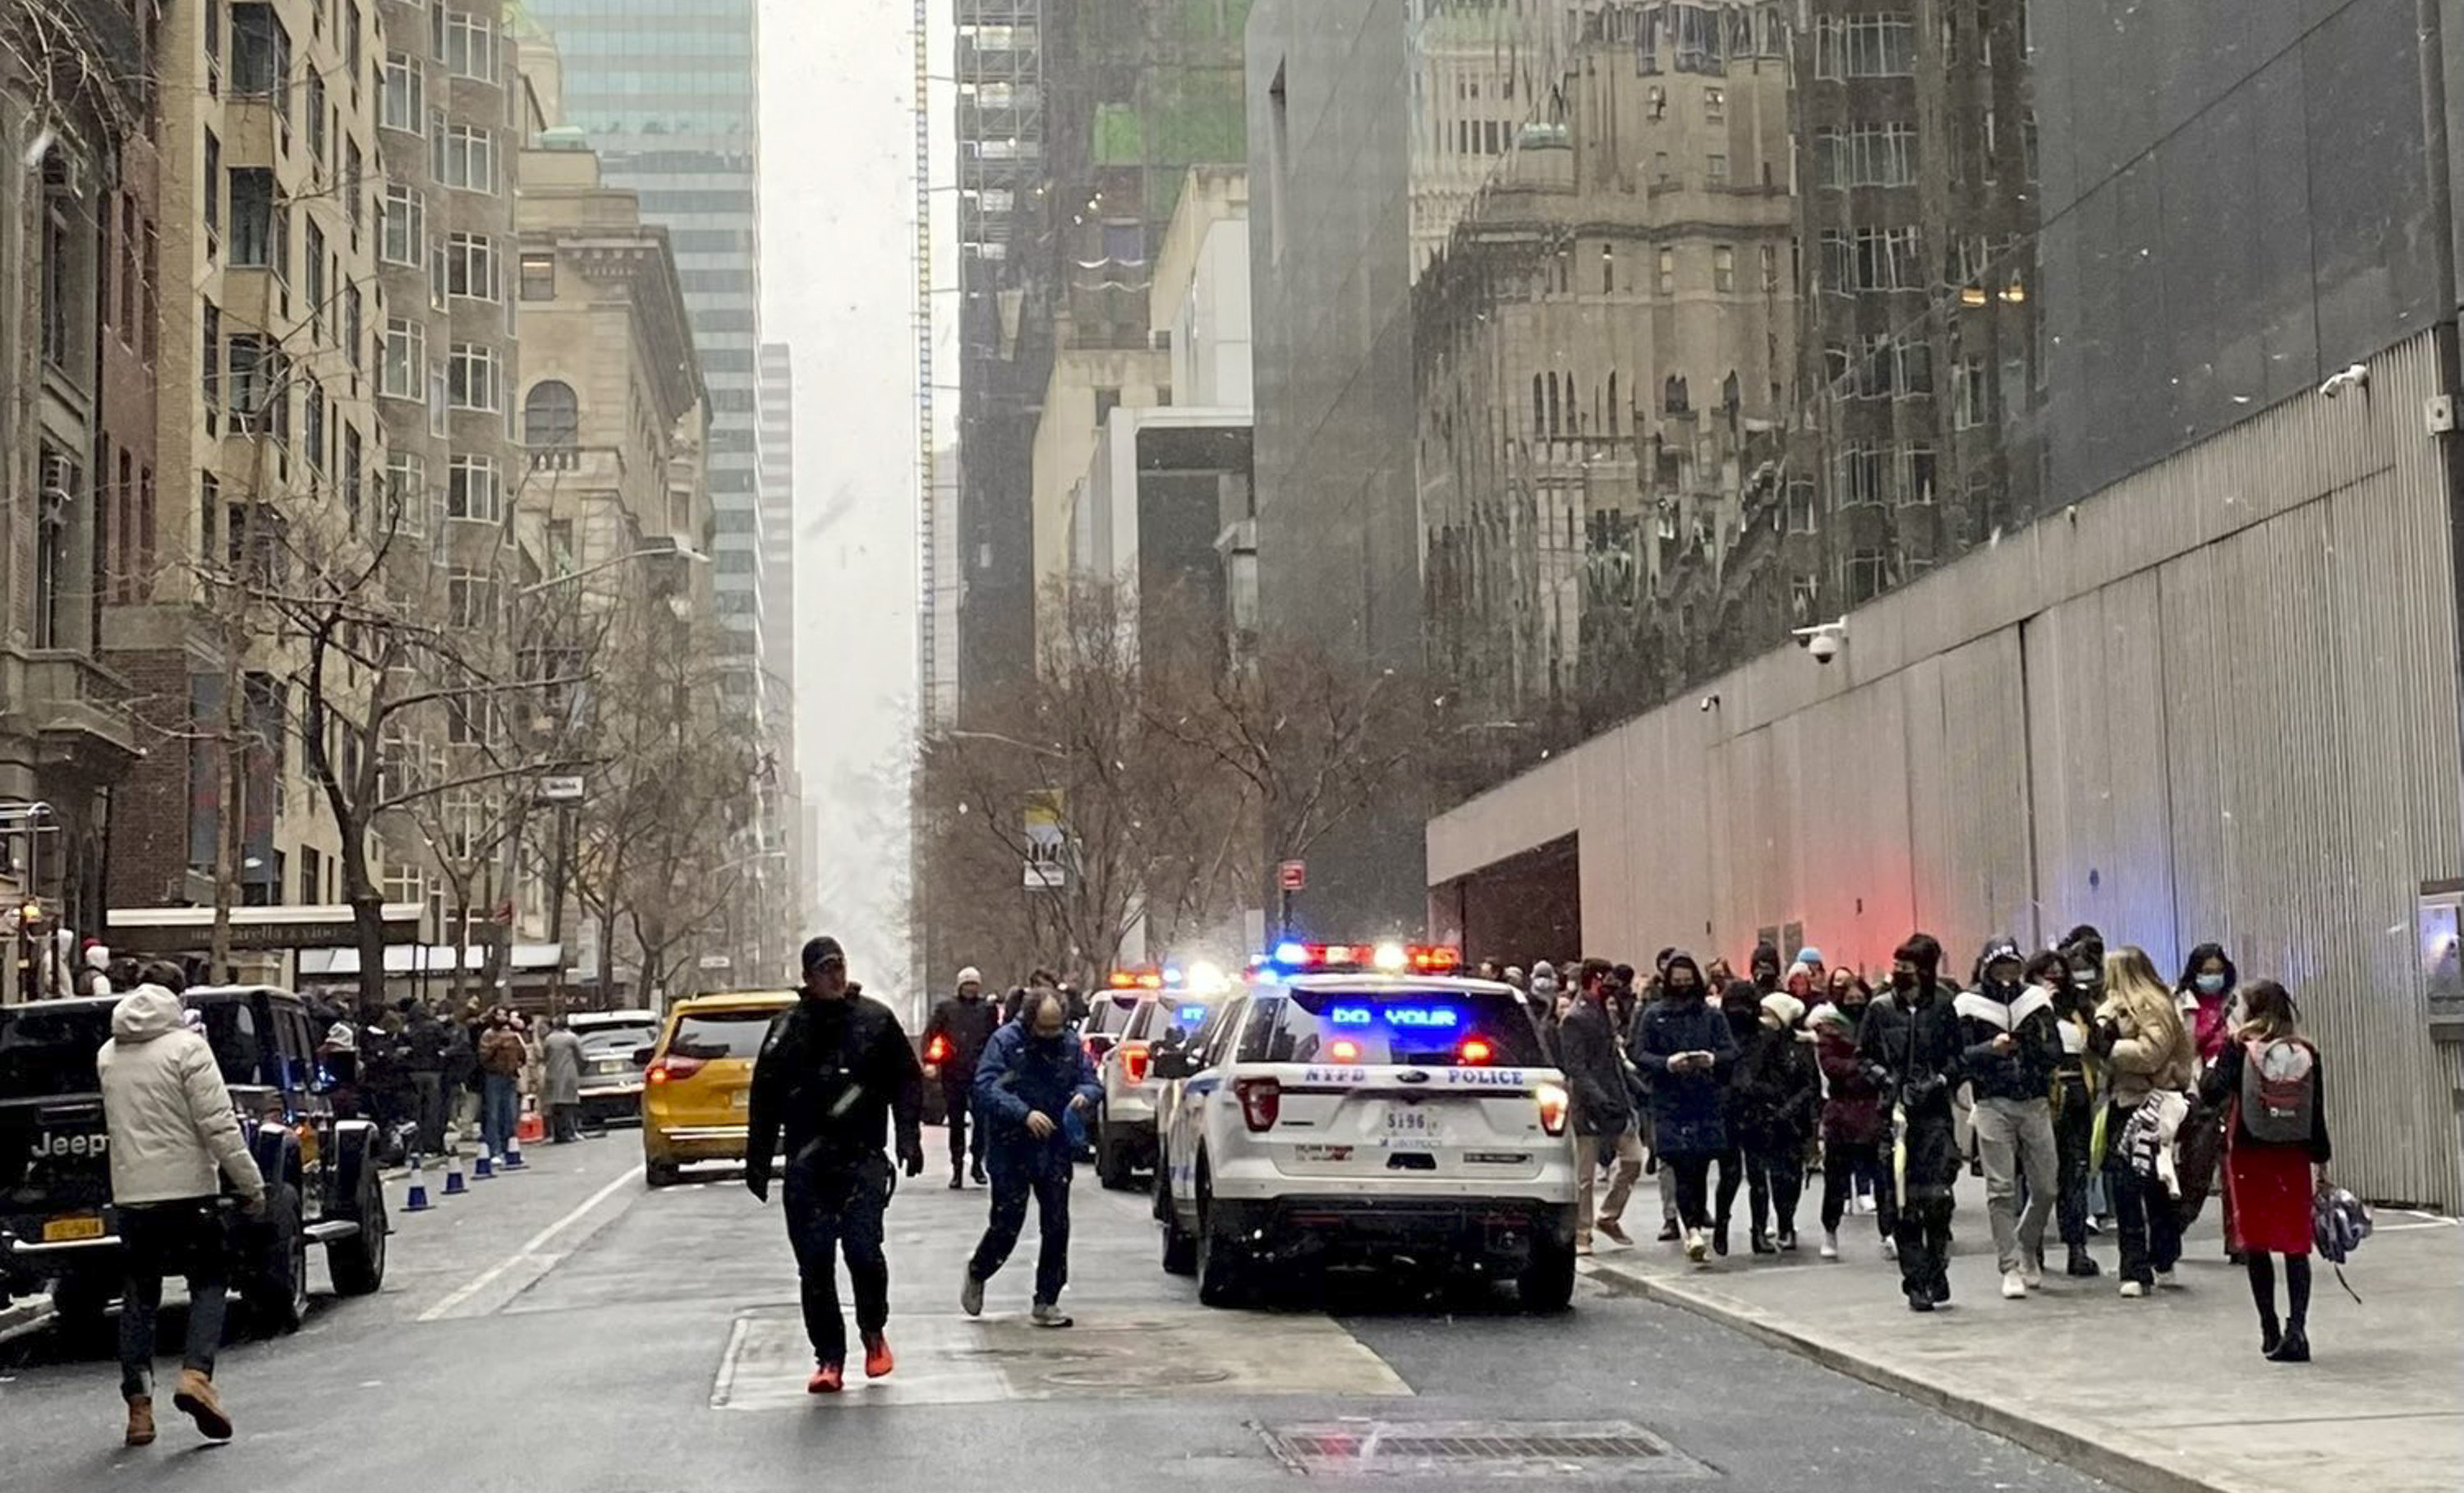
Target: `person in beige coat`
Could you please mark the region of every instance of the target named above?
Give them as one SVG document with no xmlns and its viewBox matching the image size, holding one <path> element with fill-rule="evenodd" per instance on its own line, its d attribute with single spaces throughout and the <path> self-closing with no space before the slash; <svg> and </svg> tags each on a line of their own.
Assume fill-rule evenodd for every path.
<svg viewBox="0 0 2464 1493">
<path fill-rule="evenodd" d="M 243 1137 L 225 1081 L 206 1038 L 187 1023 L 177 967 L 158 963 L 142 972 L 140 984 L 113 1009 L 112 1034 L 96 1058 L 106 1116 L 113 1197 L 126 1273 L 119 1336 L 129 1446 L 148 1445 L 155 1438 L 151 1387 L 156 1324 L 166 1274 L 185 1276 L 190 1295 L 183 1368 L 172 1402 L 210 1439 L 228 1439 L 233 1431 L 211 1379 L 226 1315 L 226 1248 L 218 1199 L 221 1179 L 227 1178 L 253 1217 L 264 1211 L 266 1183 Z"/>
<path fill-rule="evenodd" d="M 2120 1144 L 2130 1116 L 2152 1093 L 2189 1090 L 2196 1075 L 2196 1049 L 2170 990 L 2142 949 L 2127 946 L 2108 954 L 2104 965 L 2105 997 L 2097 1011 L 2093 1045 L 2103 1057 L 2108 1069 L 2104 1174 L 2113 1201 L 2121 1247 L 2121 1295 L 2138 1299 L 2170 1284 L 2182 1249 L 2179 1214 L 2161 1183 L 2139 1174 Z"/>
</svg>

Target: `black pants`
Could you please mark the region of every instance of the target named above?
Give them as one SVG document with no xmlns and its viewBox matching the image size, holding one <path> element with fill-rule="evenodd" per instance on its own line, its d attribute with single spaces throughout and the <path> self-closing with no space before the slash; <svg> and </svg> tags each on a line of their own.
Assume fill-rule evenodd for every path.
<svg viewBox="0 0 2464 1493">
<path fill-rule="evenodd" d="M 581 1139 L 583 1131 L 582 1119 L 582 1106 L 578 1103 L 561 1103 L 550 1106 L 552 1142 L 559 1144 L 568 1143 Z"/>
<path fill-rule="evenodd" d="M 1055 1305 L 1067 1282 L 1069 1229 L 1069 1192 L 1073 1169 L 1069 1156 L 1056 1142 L 1017 1150 L 1005 1147 L 994 1152 L 990 1159 L 991 1206 L 988 1224 L 968 1267 L 972 1279 L 988 1282 L 1006 1262 L 1021 1237 L 1030 1194 L 1037 1207 L 1040 1243 L 1033 1301 L 1038 1305 Z"/>
<path fill-rule="evenodd" d="M 1753 1232 L 1759 1236 L 1773 1228 L 1779 1234 L 1793 1235 L 1803 1188 L 1804 1147 L 1794 1136 L 1784 1136 L 1754 1141 L 1745 1150 L 1745 1164 L 1749 1182 Z"/>
<path fill-rule="evenodd" d="M 2056 1107 L 2055 1122 L 2057 1166 L 2057 1216 L 2059 1238 L 2071 1249 L 2084 1248 L 2087 1242 L 2088 1202 L 2094 1108 L 2083 1093 L 2065 1093 Z"/>
<path fill-rule="evenodd" d="M 1947 1296 L 1954 1185 L 1966 1160 L 1957 1144 L 1953 1118 L 1947 1105 L 1938 1110 L 1925 1110 L 1906 1118 L 1906 1132 L 1900 1142 L 1905 1152 L 1904 1174 L 1895 1229 L 1903 1290 L 1912 1294 L 1924 1289 L 1938 1298 Z"/>
<path fill-rule="evenodd" d="M 2156 1274 L 2173 1270 L 2181 1252 L 2181 1225 L 2177 1206 L 2158 1179 L 2141 1175 L 2116 1143 L 2110 1150 L 2103 1165 L 2119 1234 L 2122 1278 L 2150 1287 Z M 2108 1135 L 2118 1140 L 2128 1113 L 2118 1109 L 2108 1122 Z"/>
<path fill-rule="evenodd" d="M 118 1328 L 124 1395 L 149 1395 L 157 1325 L 165 1277 L 178 1274 L 186 1279 L 190 1296 L 183 1366 L 211 1376 L 224 1330 L 227 1306 L 227 1245 L 217 1203 L 210 1197 L 162 1203 L 124 1206 L 117 1211 L 125 1266 L 124 1297 Z"/>
<path fill-rule="evenodd" d="M 1821 1203 L 1821 1221 L 1826 1233 L 1836 1233 L 1846 1214 L 1856 1182 L 1862 1178 L 1876 1199 L 1878 1230 L 1884 1238 L 1895 1235 L 1897 1220 L 1896 1189 L 1880 1142 L 1826 1141 L 1823 1150 L 1823 1194 Z"/>
<path fill-rule="evenodd" d="M 972 1080 L 944 1081 L 942 1085 L 951 1166 L 955 1177 L 971 1162 L 979 1170 L 985 1159 L 984 1126 L 978 1124 L 971 1127 Z"/>
<path fill-rule="evenodd" d="M 1662 1156 L 1662 1164 L 1674 1170 L 1676 1201 L 1680 1222 L 1688 1230 L 1702 1229 L 1709 1225 L 1709 1170 L 1715 1155 L 1711 1152 Z"/>
<path fill-rule="evenodd" d="M 784 1177 L 783 1205 L 800 1275 L 803 1314 L 818 1364 L 844 1364 L 847 1347 L 837 1284 L 837 1264 L 843 1253 L 853 1290 L 858 1331 L 868 1336 L 882 1331 L 888 1317 L 888 1268 L 884 1246 L 884 1211 L 893 1184 L 887 1158 L 876 1153 L 852 1163 L 791 1163 Z"/>
<path fill-rule="evenodd" d="M 429 1156 L 441 1154 L 444 1149 L 449 1108 L 448 1090 L 442 1072 L 413 1072 L 411 1076 L 413 1087 L 415 1119 L 418 1131 L 418 1148 L 422 1154 Z"/>
</svg>

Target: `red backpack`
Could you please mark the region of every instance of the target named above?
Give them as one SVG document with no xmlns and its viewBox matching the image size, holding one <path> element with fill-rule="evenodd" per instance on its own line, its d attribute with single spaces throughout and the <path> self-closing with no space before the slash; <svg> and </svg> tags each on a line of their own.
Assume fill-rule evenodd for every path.
<svg viewBox="0 0 2464 1493">
<path fill-rule="evenodd" d="M 2312 1135 L 2317 1099 L 2317 1051 L 2306 1042 L 2293 1037 L 2273 1041 L 2246 1040 L 2239 1106 L 2241 1126 L 2255 1141 L 2274 1145 L 2305 1145 Z"/>
</svg>

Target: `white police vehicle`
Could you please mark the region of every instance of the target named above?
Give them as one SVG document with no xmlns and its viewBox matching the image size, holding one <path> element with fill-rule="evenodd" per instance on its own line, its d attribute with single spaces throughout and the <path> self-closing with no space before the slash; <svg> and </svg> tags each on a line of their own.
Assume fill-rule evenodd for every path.
<svg viewBox="0 0 2464 1493">
<path fill-rule="evenodd" d="M 1161 1175 L 1157 1202 L 1167 1271 L 1197 1274 L 1202 1303 L 1237 1305 L 1270 1274 L 1290 1267 L 1408 1258 L 1513 1278 L 1528 1309 L 1559 1310 L 1570 1301 L 1574 1276 L 1579 1170 L 1566 1090 L 1522 999 L 1509 985 L 1457 977 L 1460 959 L 1451 949 L 1286 944 L 1263 961 L 1188 1046 L 1157 1049 L 1152 1067 L 1176 1092 L 1160 1119 Z"/>
<path fill-rule="evenodd" d="M 1104 1095 L 1095 1116 L 1093 1145 L 1098 1178 L 1109 1189 L 1133 1187 L 1136 1172 L 1155 1167 L 1158 1151 L 1158 1100 L 1167 1087 L 1154 1070 L 1153 1058 L 1159 1049 L 1186 1045 L 1230 997 L 1233 988 L 1221 971 L 1201 964 L 1187 972 L 1172 965 L 1158 971 L 1114 975 L 1110 999 L 1131 999 L 1107 1049 L 1093 1056 Z M 1096 1001 L 1099 1014 L 1110 1001 L 1101 996 Z"/>
</svg>

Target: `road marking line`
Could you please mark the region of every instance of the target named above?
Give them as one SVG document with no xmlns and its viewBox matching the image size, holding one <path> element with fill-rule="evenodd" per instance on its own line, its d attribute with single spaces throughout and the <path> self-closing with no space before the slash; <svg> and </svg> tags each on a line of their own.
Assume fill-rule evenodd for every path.
<svg viewBox="0 0 2464 1493">
<path fill-rule="evenodd" d="M 443 1319 L 519 1264 L 538 1259 L 541 1250 L 554 1238 L 582 1219 L 620 1189 L 641 1180 L 645 1169 L 637 1165 L 598 1191 L 569 1213 L 551 1223 L 526 1241 L 517 1252 L 489 1268 L 419 1315 L 416 1320 L 424 1323 Z"/>
</svg>

